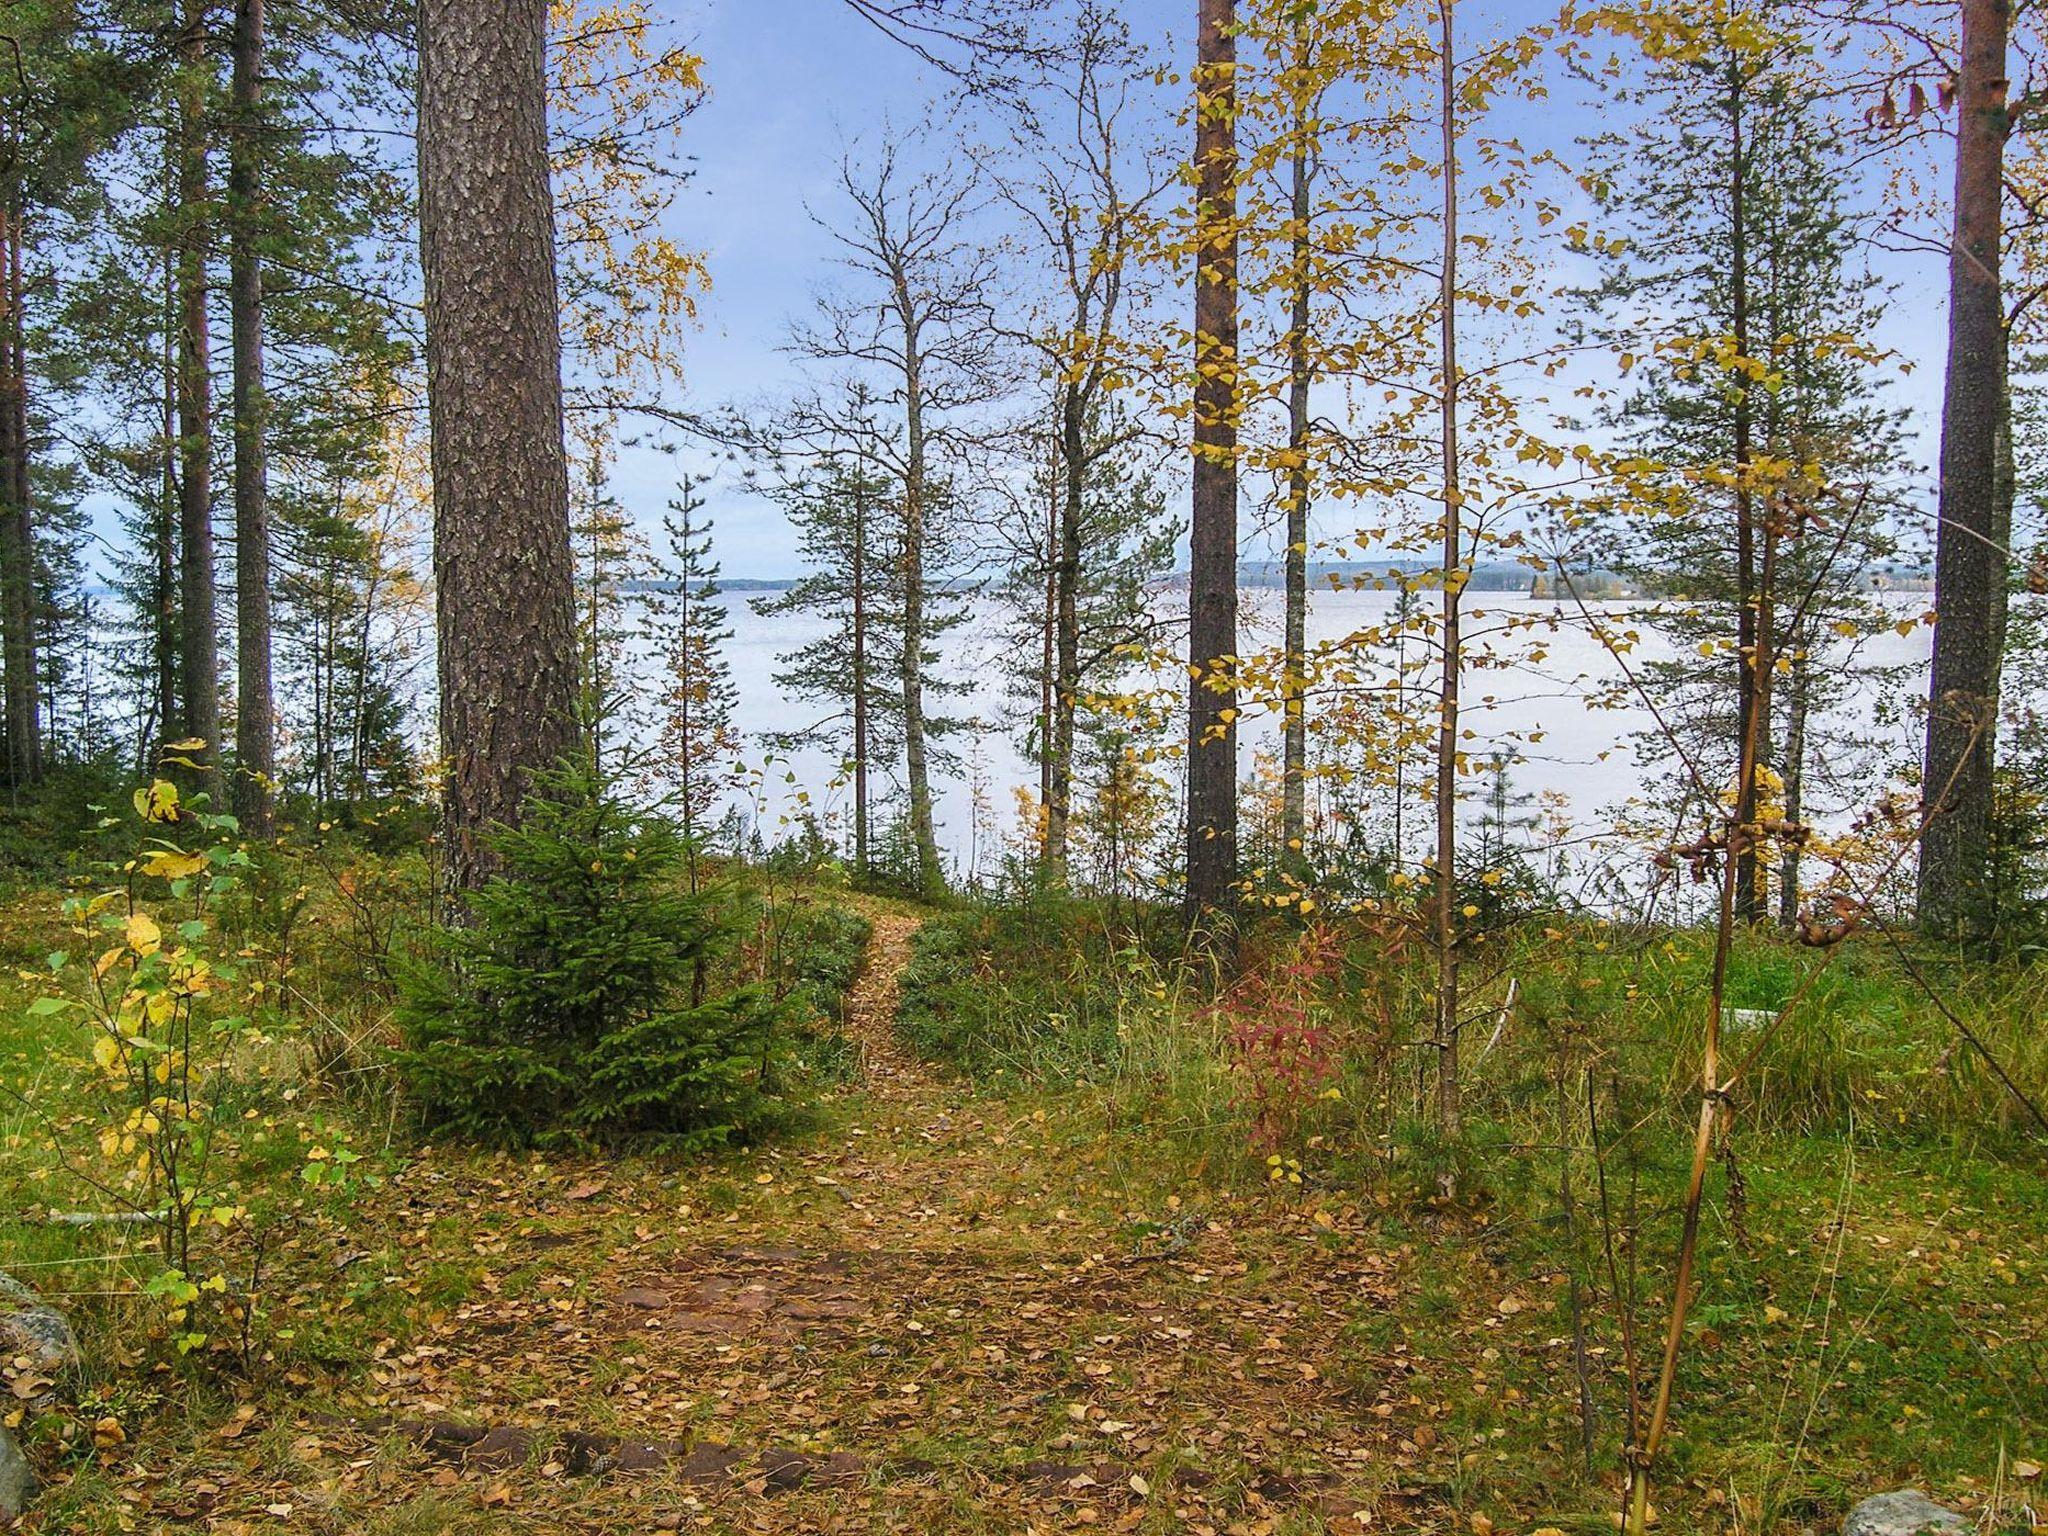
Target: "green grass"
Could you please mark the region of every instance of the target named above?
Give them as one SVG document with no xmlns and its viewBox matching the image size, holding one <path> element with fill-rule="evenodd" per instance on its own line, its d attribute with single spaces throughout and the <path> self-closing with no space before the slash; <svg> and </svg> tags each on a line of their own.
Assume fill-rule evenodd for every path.
<svg viewBox="0 0 2048 1536">
<path fill-rule="evenodd" d="M 342 1092 L 309 1052 L 280 1048 L 237 1087 L 257 1117 L 239 1166 L 278 1213 L 266 1364 L 251 1385 L 215 1357 L 175 1358 L 150 1304 L 126 1294 L 154 1264 L 133 1233 L 21 1219 L 47 1205 L 75 1207 L 32 1120 L 0 1107 L 0 1264 L 64 1294 L 95 1362 L 59 1414 L 28 1426 L 45 1467 L 72 1478 L 47 1507 L 51 1529 L 117 1530 L 138 1468 L 232 1483 L 252 1515 L 319 1480 L 281 1432 L 228 1449 L 209 1437 L 246 1397 L 283 1422 L 345 1407 L 369 1374 L 473 1309 L 584 1307 L 604 1294 L 622 1252 L 747 1240 L 831 1247 L 853 1216 L 838 1160 L 888 1131 L 912 1202 L 898 1245 L 924 1243 L 928 1223 L 1014 1247 L 1018 1264 L 1064 1248 L 1113 1257 L 1228 1232 L 1245 1266 L 1228 1283 L 1282 1311 L 1366 1429 L 1391 1405 L 1396 1446 L 1347 1474 L 1367 1488 L 1408 1487 L 1380 1523 L 1420 1531 L 1610 1530 L 1628 1418 L 1623 1321 L 1632 1323 L 1647 1384 L 1665 1317 L 1705 1008 L 1703 937 L 1578 926 L 1495 934 L 1472 963 L 1465 1144 L 1441 1146 L 1427 1120 L 1427 967 L 1386 928 L 1354 930 L 1300 985 L 1330 1045 L 1318 1092 L 1278 1106 L 1247 1069 L 1234 1032 L 1285 991 L 1253 985 L 1293 963 L 1287 930 L 1256 933 L 1218 1008 L 1167 943 L 1130 943 L 1087 908 L 1020 913 L 963 907 L 936 914 L 919 936 L 905 988 L 905 1035 L 950 1072 L 943 1133 L 839 1086 L 782 1142 L 693 1161 L 512 1159 L 414 1143 L 388 1094 Z M 1864 937 L 1832 957 L 1751 938 L 1738 947 L 1730 1002 L 1771 1009 L 1800 994 L 1733 1106 L 1732 1161 L 1715 1164 L 1669 1448 L 1656 1488 L 1667 1532 L 1822 1530 L 1861 1494 L 1913 1482 L 1982 1508 L 2006 1460 L 2048 1460 L 2048 1325 L 2041 1302 L 2048 1231 L 2042 1145 L 1881 940 Z M 775 1389 L 734 1368 L 738 1421 L 709 1393 L 694 1399 L 687 1424 L 711 1436 L 798 1437 L 790 1401 L 840 1410 L 935 1375 L 974 1380 L 981 1339 L 964 1333 L 922 1355 L 789 1356 Z M 1003 1528 L 974 1502 L 975 1467 L 1053 1450 L 1071 1428 L 1066 1387 L 990 1439 L 991 1405 L 970 1394 L 915 1441 L 937 1468 L 918 1508 L 934 1529 Z M 1930 976 L 2030 1093 L 2048 1088 L 2048 1048 L 2037 1025 L 2048 974 L 2015 966 L 1963 971 L 1926 956 Z M 576 1366 L 538 1353 L 484 1382 L 513 1402 L 562 1398 L 561 1423 L 630 1432 L 645 1421 L 615 1350 Z M 331 1529 L 526 1529 L 394 1458 L 393 1480 L 351 1493 Z M 0 973 L 0 1069 L 61 1119 L 79 1106 L 59 1026 L 21 1011 L 42 984 Z M 806 1010 L 823 1024 L 856 970 L 867 926 L 824 900 L 789 930 Z M 0 913 L 0 944 L 20 968 L 65 942 L 52 898 L 36 893 Z M 365 1155 L 357 1188 L 336 1195 L 298 1183 L 306 1145 L 345 1133 Z M 1049 1380 L 1075 1379 L 1101 1328 L 1079 1318 L 1038 1340 Z M 1390 1300 L 1361 1299 L 1316 1277 L 1366 1252 L 1386 1258 Z M 1266 1325 L 1247 1321 L 1188 1359 L 1210 1375 L 1259 1350 Z M 323 908 L 304 933 L 306 965 L 344 971 L 343 917 Z M 603 1526 L 604 1491 L 562 1488 L 557 1515 Z M 94 1452 L 90 1426 L 105 1415 L 130 1427 L 134 1450 Z M 1270 1514 L 1275 1530 L 1347 1529 L 1296 1508 Z M 1158 1395 L 1120 1359 L 1101 1391 Z M 1582 1446 L 1580 1347 L 1593 1416 L 1591 1469 Z M 1260 1429 L 1282 1447 L 1313 1421 L 1280 1416 Z M 1230 1478 L 1245 1475 L 1249 1452 L 1207 1449 Z M 1460 1170 L 1460 1200 L 1434 1198 L 1444 1167 Z M 564 1191 L 602 1178 L 610 1192 L 586 1205 Z M 1519 1003 L 1488 1050 L 1510 977 Z M 1605 1259 L 1611 1235 L 1624 1277 L 1617 1296 Z"/>
</svg>

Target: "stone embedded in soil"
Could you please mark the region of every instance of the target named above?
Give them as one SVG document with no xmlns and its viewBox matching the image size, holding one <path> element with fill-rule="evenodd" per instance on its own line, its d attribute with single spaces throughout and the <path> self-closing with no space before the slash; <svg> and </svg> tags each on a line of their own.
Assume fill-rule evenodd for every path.
<svg viewBox="0 0 2048 1536">
<path fill-rule="evenodd" d="M 37 1493 L 37 1482 L 24 1456 L 9 1430 L 0 1426 L 0 1522 L 11 1523 L 20 1519 Z"/>
<path fill-rule="evenodd" d="M 684 1481 L 758 1485 L 760 1491 L 788 1491 L 814 1483 L 851 1480 L 866 1474 L 867 1460 L 846 1451 L 816 1456 L 773 1447 L 759 1452 L 722 1445 L 624 1438 L 571 1431 L 543 1439 L 536 1431 L 518 1427 L 489 1428 L 438 1422 L 397 1426 L 400 1431 L 435 1459 L 478 1470 L 512 1470 L 527 1465 L 540 1445 L 571 1476 L 597 1475 L 614 1471 L 664 1471 Z"/>
<path fill-rule="evenodd" d="M 77 1339 L 65 1318 L 30 1288 L 0 1270 L 0 1355 L 29 1357 L 31 1371 L 51 1377 L 75 1368 L 82 1359 Z"/>
<path fill-rule="evenodd" d="M 847 1254 L 774 1249 L 725 1249 L 682 1260 L 672 1288 L 655 1279 L 621 1289 L 610 1300 L 622 1312 L 649 1314 L 635 1328 L 712 1335 L 794 1334 L 806 1325 L 853 1321 L 871 1311 L 845 1283 L 852 1262 Z"/>
<path fill-rule="evenodd" d="M 1861 1502 L 1844 1519 L 1842 1536 L 1921 1536 L 1925 1533 L 1963 1530 L 1967 1523 L 1963 1515 L 1935 1503 L 1917 1490 L 1904 1489 L 1872 1497 Z"/>
</svg>

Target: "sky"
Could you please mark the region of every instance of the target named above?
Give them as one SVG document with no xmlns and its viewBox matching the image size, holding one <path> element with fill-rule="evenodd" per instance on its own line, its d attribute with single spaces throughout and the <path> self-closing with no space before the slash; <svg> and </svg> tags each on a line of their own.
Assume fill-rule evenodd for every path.
<svg viewBox="0 0 2048 1536">
<path fill-rule="evenodd" d="M 799 365 L 783 351 L 791 320 L 808 312 L 817 291 L 835 278 L 834 243 L 812 216 L 835 209 L 835 168 L 847 146 L 875 140 L 886 125 L 913 125 L 949 85 L 944 75 L 865 22 L 840 0 L 665 0 L 667 13 L 704 57 L 709 96 L 681 129 L 696 172 L 672 210 L 669 232 L 686 247 L 707 255 L 712 286 L 702 305 L 700 329 L 687 340 L 684 409 L 767 405 L 799 380 Z M 710 479 L 704 491 L 716 528 L 716 551 L 728 578 L 783 578 L 800 571 L 791 530 L 774 505 L 742 484 L 738 465 L 699 445 L 681 442 L 679 459 L 629 447 L 617 463 L 613 491 L 650 528 L 671 492 L 679 463 Z M 1880 342 L 1916 366 L 1894 383 L 1894 398 L 1911 410 L 1927 458 L 1938 399 L 1944 282 L 1938 257 L 1876 255 L 1878 272 L 1897 288 Z M 1175 60 L 1187 53 L 1192 0 L 1129 0 L 1124 9 L 1136 35 L 1169 45 Z M 1589 121 L 1582 104 L 1560 97 L 1507 126 L 1562 148 Z M 1475 33 L 1491 18 L 1526 23 L 1551 9 L 1545 0 L 1483 0 Z"/>
</svg>

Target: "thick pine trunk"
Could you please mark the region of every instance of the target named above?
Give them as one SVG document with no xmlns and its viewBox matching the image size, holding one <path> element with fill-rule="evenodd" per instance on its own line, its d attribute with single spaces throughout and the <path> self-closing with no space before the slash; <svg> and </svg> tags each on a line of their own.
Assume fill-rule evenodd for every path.
<svg viewBox="0 0 2048 1536">
<path fill-rule="evenodd" d="M 212 469 L 213 449 L 209 266 L 212 233 L 207 138 L 207 33 L 210 8 L 201 0 L 187 0 L 179 49 L 180 69 L 177 193 L 182 224 L 177 273 L 179 300 L 178 424 L 179 442 L 180 667 L 183 732 L 203 745 L 185 754 L 201 766 L 202 780 L 211 782 L 221 736 Z"/>
<path fill-rule="evenodd" d="M 229 276 L 233 363 L 234 497 L 236 553 L 237 688 L 235 808 L 246 833 L 268 837 L 273 828 L 273 784 L 276 769 L 270 594 L 270 540 L 264 342 L 264 293 L 259 244 L 261 190 L 261 105 L 266 0 L 237 0 L 233 47 L 231 101 L 233 116 L 229 177 L 230 239 Z"/>
<path fill-rule="evenodd" d="M 575 751 L 578 659 L 562 411 L 556 272 L 546 127 L 546 0 L 424 0 L 419 10 L 421 219 L 432 453 L 441 722 L 450 880 L 455 888 L 475 888 L 495 863 L 481 838 L 490 825 L 515 821 L 533 771 L 552 767 Z"/>
<path fill-rule="evenodd" d="M 1237 748 L 1235 672 L 1238 622 L 1237 559 L 1237 410 L 1238 272 L 1235 0 L 1199 0 L 1196 85 L 1195 356 L 1190 583 L 1190 677 L 1186 803 L 1188 914 L 1196 924 L 1231 905 L 1237 865 Z"/>
<path fill-rule="evenodd" d="M 1963 0 L 1949 323 L 1941 448 L 1935 603 L 1937 614 L 1922 788 L 1932 811 L 1923 839 L 1918 888 L 1920 922 L 1929 932 L 1952 936 L 1967 931 L 1983 913 L 1990 856 L 1994 752 L 2007 562 L 2001 543 L 1999 443 L 2006 398 L 2006 350 L 2000 269 L 2002 176 L 2008 131 L 2007 78 L 2010 14 L 2006 0 Z"/>
</svg>

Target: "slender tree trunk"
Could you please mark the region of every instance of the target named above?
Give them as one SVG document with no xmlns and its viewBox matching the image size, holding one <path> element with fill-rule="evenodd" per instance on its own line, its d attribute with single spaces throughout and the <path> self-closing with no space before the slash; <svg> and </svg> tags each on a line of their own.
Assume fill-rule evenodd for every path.
<svg viewBox="0 0 2048 1536">
<path fill-rule="evenodd" d="M 368 709 L 374 623 L 381 592 L 382 536 L 373 540 L 370 568 L 363 587 L 359 618 L 352 615 L 356 638 L 350 669 L 351 711 L 351 758 L 348 793 L 358 804 L 368 799 L 371 748 Z"/>
<path fill-rule="evenodd" d="M 1292 292 L 1289 336 L 1289 458 L 1286 523 L 1283 689 L 1283 786 L 1282 833 L 1285 860 L 1298 870 L 1306 870 L 1307 709 L 1306 647 L 1307 583 L 1311 482 L 1308 454 L 1312 374 L 1309 343 L 1310 309 L 1311 203 L 1310 122 L 1306 95 L 1296 108 L 1292 157 Z M 1296 68 L 1307 69 L 1306 25 L 1297 25 Z"/>
<path fill-rule="evenodd" d="M 207 34 L 210 10 L 204 0 L 186 0 L 180 43 L 178 184 L 181 236 L 178 258 L 179 334 L 178 424 L 180 445 L 179 510 L 182 729 L 201 745 L 186 754 L 198 765 L 201 781 L 210 784 L 218 761 L 221 735 L 212 470 L 213 445 L 209 265 L 213 219 L 207 145 Z"/>
<path fill-rule="evenodd" d="M 2003 168 L 2008 130 L 2009 0 L 1963 0 L 1947 359 L 1941 443 L 1935 602 L 1937 612 L 1922 793 L 1943 796 L 1923 834 L 1918 883 L 1919 915 L 1923 928 L 1934 934 L 1959 937 L 1979 925 L 1987 902 L 1994 781 L 1993 773 L 2007 558 L 2001 539 L 1999 444 L 2008 390 L 2001 270 Z"/>
<path fill-rule="evenodd" d="M 0 627 L 4 627 L 4 679 L 8 783 L 15 791 L 32 785 L 41 775 L 37 570 L 31 487 L 23 252 L 23 206 L 18 188 L 11 188 L 0 216 L 0 340 L 0 602 Z"/>
<path fill-rule="evenodd" d="M 176 415 L 178 370 L 178 294 L 175 251 L 165 250 L 163 270 L 163 353 L 161 363 L 161 417 L 162 467 L 160 499 L 152 520 L 150 553 L 153 561 L 153 624 L 152 643 L 158 745 L 181 739 L 179 657 L 177 522 L 182 499 L 179 486 L 180 448 Z M 151 742 L 142 742 L 138 772 L 148 770 Z"/>
<path fill-rule="evenodd" d="M 229 178 L 230 237 L 229 274 L 233 361 L 234 487 L 236 555 L 237 688 L 235 805 L 245 833 L 267 838 L 273 830 L 273 782 L 276 774 L 270 584 L 270 534 L 264 344 L 264 288 L 260 253 L 262 72 L 265 41 L 265 0 L 236 0 L 231 93 L 233 115 Z"/>
<path fill-rule="evenodd" d="M 1790 673 L 1787 683 L 1786 702 L 1787 715 L 1783 757 L 1784 819 L 1790 826 L 1798 827 L 1804 814 L 1805 765 L 1810 704 L 1811 664 L 1806 648 L 1795 640 L 1791 646 Z M 1781 851 L 1778 900 L 1780 926 L 1789 931 L 1796 926 L 1799 914 L 1801 852 L 1796 839 L 1787 838 Z"/>
<path fill-rule="evenodd" d="M 1748 380 L 1736 387 L 1733 410 L 1736 529 L 1736 579 L 1738 642 L 1736 677 L 1738 731 L 1753 740 L 1761 729 L 1756 661 L 1760 642 L 1759 608 L 1767 598 L 1758 588 L 1756 539 L 1756 500 L 1751 480 L 1754 452 L 1753 408 Z M 1730 246 L 1731 325 L 1735 349 L 1742 358 L 1750 357 L 1750 314 L 1747 207 L 1746 86 L 1741 58 L 1733 58 L 1728 65 L 1731 217 Z M 1739 920 L 1752 925 L 1762 921 L 1766 910 L 1765 873 L 1759 847 L 1746 829 L 1737 831 L 1736 909 Z M 1739 830 L 1753 827 L 1757 818 L 1756 780 L 1754 774 L 1737 784 L 1735 819 Z"/>
<path fill-rule="evenodd" d="M 1085 403 L 1078 387 L 1063 388 L 1060 445 L 1063 482 L 1056 543 L 1054 624 L 1056 652 L 1052 694 L 1052 733 L 1048 748 L 1051 770 L 1047 812 L 1045 871 L 1048 882 L 1059 886 L 1068 880 L 1077 710 L 1081 684 L 1081 635 L 1079 601 L 1082 571 L 1088 456 Z"/>
<path fill-rule="evenodd" d="M 868 536 L 867 483 L 863 475 L 855 481 L 851 559 L 851 619 L 855 869 L 862 879 L 870 875 L 869 757 L 869 697 L 867 540 Z"/>
<path fill-rule="evenodd" d="M 1454 0 L 1438 0 L 1440 16 L 1443 192 L 1443 257 L 1441 295 L 1442 597 L 1441 635 L 1442 667 L 1434 797 L 1436 829 L 1434 909 L 1438 978 L 1436 1045 L 1438 1059 L 1437 1114 L 1439 1132 L 1448 1144 L 1462 1137 L 1460 1078 L 1460 969 L 1456 866 L 1458 739 L 1462 661 L 1462 591 L 1465 579 L 1459 422 L 1460 389 L 1457 316 L 1458 246 L 1458 188 Z M 1444 1194 L 1455 1192 L 1455 1175 L 1447 1172 L 1440 1182 Z"/>
<path fill-rule="evenodd" d="M 1190 583 L 1190 695 L 1186 803 L 1188 916 L 1196 925 L 1232 904 L 1237 864 L 1237 747 L 1235 670 L 1238 641 L 1237 540 L 1237 424 L 1238 258 L 1236 107 L 1236 9 L 1234 0 L 1199 0 L 1196 73 L 1195 356 Z"/>
<path fill-rule="evenodd" d="M 336 731 L 334 697 L 331 685 L 333 638 L 333 568 L 331 560 L 322 575 L 320 606 L 315 616 L 312 678 L 314 715 L 314 792 L 316 805 L 326 808 L 333 800 L 331 776 L 332 744 Z"/>
<path fill-rule="evenodd" d="M 533 771 L 552 767 L 575 752 L 578 666 L 567 466 L 563 440 L 559 321 L 546 124 L 546 0 L 423 0 L 419 12 L 421 218 L 435 523 L 434 535 L 441 715 L 451 882 L 472 889 L 490 875 L 495 861 L 480 837 L 492 824 L 515 821 Z"/>
<path fill-rule="evenodd" d="M 1055 435 L 1052 446 L 1044 539 L 1041 551 L 1044 568 L 1043 612 L 1041 625 L 1040 688 L 1038 735 L 1040 782 L 1040 877 L 1049 880 L 1051 851 L 1051 809 L 1054 792 L 1053 720 L 1056 694 L 1059 530 L 1061 521 L 1060 496 L 1061 443 Z"/>
<path fill-rule="evenodd" d="M 909 295 L 899 291 L 899 310 L 904 316 L 906 440 L 905 502 L 902 527 L 903 649 L 900 664 L 906 758 L 906 783 L 920 894 L 932 899 L 944 894 L 944 878 L 937 849 L 923 690 L 925 658 L 925 560 L 928 472 L 920 341 L 916 325 L 908 318 L 915 310 Z"/>
</svg>

